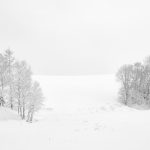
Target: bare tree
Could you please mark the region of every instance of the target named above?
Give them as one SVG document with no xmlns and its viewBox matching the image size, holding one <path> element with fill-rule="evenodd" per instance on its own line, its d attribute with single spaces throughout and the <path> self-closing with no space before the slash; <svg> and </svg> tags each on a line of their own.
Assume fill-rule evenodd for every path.
<svg viewBox="0 0 150 150">
<path fill-rule="evenodd" d="M 27 121 L 28 121 L 32 122 L 34 114 L 37 111 L 41 108 L 43 101 L 43 96 L 42 91 L 38 82 L 36 82 L 32 83 L 32 79 L 31 76 L 32 74 L 30 66 L 29 67 L 25 61 L 16 61 L 13 55 L 13 52 L 9 49 L 7 49 L 4 54 L 0 54 L 0 106 L 3 106 L 5 102 L 4 99 L 5 98 L 9 105 L 11 109 L 16 109 L 18 110 L 18 114 L 20 115 L 22 119 L 25 119 L 27 113 Z"/>
<path fill-rule="evenodd" d="M 121 86 L 120 93 L 119 91 L 121 101 L 126 105 L 127 105 L 129 97 L 131 96 L 129 94 L 130 90 L 130 89 L 132 85 L 132 78 L 133 74 L 132 70 L 133 66 L 131 65 L 125 65 L 121 67 L 117 73 L 117 79 L 120 83 L 121 81 L 122 88 Z"/>
<path fill-rule="evenodd" d="M 30 94 L 30 98 L 28 102 L 28 113 L 27 120 L 28 122 L 32 122 L 34 113 L 40 109 L 43 103 L 43 95 L 42 91 L 38 82 L 34 82 L 31 88 Z"/>
<path fill-rule="evenodd" d="M 30 91 L 31 87 L 31 70 L 29 66 L 27 65 L 25 61 L 21 61 L 23 62 L 16 62 L 15 65 L 15 74 L 14 85 L 15 93 L 15 97 L 17 100 L 18 113 L 19 113 L 23 120 L 24 118 L 25 120 L 25 112 L 26 106 Z"/>
<path fill-rule="evenodd" d="M 121 86 L 119 94 L 119 99 L 122 100 L 120 101 L 126 105 L 132 105 L 136 104 L 137 105 L 150 106 L 150 57 L 147 57 L 144 62 L 143 64 L 139 62 L 138 62 L 133 65 L 125 65 L 121 67 L 117 74 L 117 79 L 121 82 Z"/>
<path fill-rule="evenodd" d="M 15 59 L 13 55 L 13 52 L 9 49 L 6 50 L 4 55 L 7 67 L 7 72 L 8 86 L 8 99 L 10 106 L 11 109 L 13 109 L 13 78 L 14 80 L 13 75 L 13 68 Z"/>
<path fill-rule="evenodd" d="M 5 91 L 4 87 L 5 88 L 7 84 L 7 65 L 4 57 L 1 53 L 0 56 L 0 95 L 2 98 L 3 100 L 4 98 L 4 89 Z"/>
</svg>

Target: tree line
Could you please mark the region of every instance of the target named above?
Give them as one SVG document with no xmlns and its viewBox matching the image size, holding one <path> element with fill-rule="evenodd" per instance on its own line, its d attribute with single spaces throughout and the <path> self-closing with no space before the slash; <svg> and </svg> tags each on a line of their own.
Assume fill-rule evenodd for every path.
<svg viewBox="0 0 150 150">
<path fill-rule="evenodd" d="M 129 106 L 133 106 L 136 105 L 150 107 L 150 55 L 148 58 L 147 56 L 141 64 L 141 62 L 137 62 L 133 64 L 123 65 L 119 70 L 117 73 L 117 79 L 121 84 L 121 86 L 119 92 L 119 101 L 124 104 Z"/>
<path fill-rule="evenodd" d="M 41 108 L 44 99 L 43 96 L 41 88 L 38 82 L 32 80 L 32 74 L 31 67 L 24 61 L 19 61 L 15 59 L 14 54 L 9 48 L 2 53 L 0 53 L 0 105 L 3 106 L 8 107 L 13 110 L 16 110 L 21 117 L 22 119 L 26 119 L 28 122 L 32 122 L 34 114 L 37 111 Z"/>
</svg>

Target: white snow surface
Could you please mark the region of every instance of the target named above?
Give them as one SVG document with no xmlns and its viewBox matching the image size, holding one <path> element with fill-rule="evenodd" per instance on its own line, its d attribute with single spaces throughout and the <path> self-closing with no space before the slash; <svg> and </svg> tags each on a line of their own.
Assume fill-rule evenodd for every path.
<svg viewBox="0 0 150 150">
<path fill-rule="evenodd" d="M 34 76 L 35 79 L 39 81 L 42 87 L 45 98 L 45 102 L 41 111 L 35 115 L 36 120 L 32 123 L 28 123 L 22 120 L 18 117 L 16 112 L 4 108 L 0 108 L 0 150 L 150 150 L 150 110 L 138 110 L 126 107 L 117 102 L 117 94 L 119 87 L 114 75 L 101 76 L 61 76 L 63 77 L 55 76 Z"/>
</svg>

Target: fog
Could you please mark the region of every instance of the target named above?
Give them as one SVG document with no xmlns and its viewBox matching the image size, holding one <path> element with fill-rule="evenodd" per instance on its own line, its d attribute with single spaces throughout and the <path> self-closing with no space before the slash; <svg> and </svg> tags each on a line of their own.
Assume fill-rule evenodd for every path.
<svg viewBox="0 0 150 150">
<path fill-rule="evenodd" d="M 78 75 L 101 74 L 110 74 L 115 73 L 120 66 L 127 63 L 132 63 L 136 61 L 141 61 L 149 54 L 150 48 L 149 40 L 150 42 L 150 8 L 150 2 L 147 0 L 142 1 L 136 0 L 128 0 L 124 1 L 114 0 L 115 1 L 107 0 L 62 0 L 28 0 L 24 1 L 16 0 L 0 0 L 0 52 L 8 48 L 13 50 L 18 59 L 25 59 L 31 66 L 34 74 L 57 75 Z"/>
</svg>

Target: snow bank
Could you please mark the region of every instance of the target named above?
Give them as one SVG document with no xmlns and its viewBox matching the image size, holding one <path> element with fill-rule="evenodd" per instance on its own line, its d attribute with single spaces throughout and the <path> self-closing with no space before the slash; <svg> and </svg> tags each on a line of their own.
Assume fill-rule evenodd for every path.
<svg viewBox="0 0 150 150">
<path fill-rule="evenodd" d="M 14 111 L 9 109 L 9 108 L 0 107 L 0 121 L 7 120 L 7 121 L 10 120 L 20 120 L 20 118 L 17 113 L 17 112 Z"/>
</svg>

